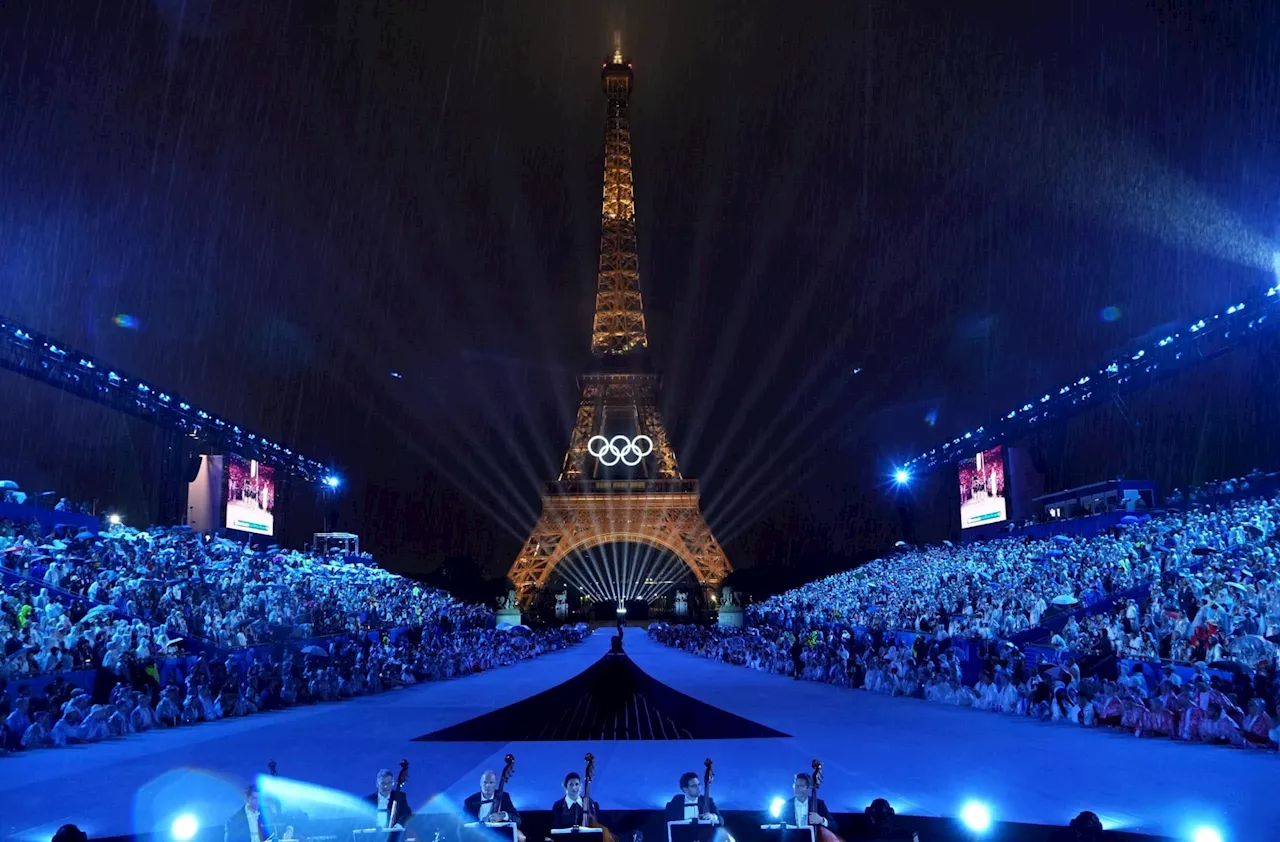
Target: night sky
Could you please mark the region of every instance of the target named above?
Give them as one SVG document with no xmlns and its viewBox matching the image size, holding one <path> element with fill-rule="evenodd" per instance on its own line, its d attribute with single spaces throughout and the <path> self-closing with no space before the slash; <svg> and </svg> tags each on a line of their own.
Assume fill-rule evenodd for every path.
<svg viewBox="0 0 1280 842">
<path fill-rule="evenodd" d="M 702 479 L 704 511 L 737 566 L 851 556 L 899 537 L 885 482 L 894 464 L 1065 381 L 1156 329 L 1214 311 L 1268 284 L 1280 205 L 1280 59 L 1270 37 L 1280 21 L 1194 3 L 719 2 L 715 0 L 464 2 L 413 0 L 121 0 L 0 3 L 0 311 L 340 468 L 347 479 L 338 521 L 396 566 L 423 568 L 462 555 L 503 573 L 537 514 L 540 483 L 557 475 L 576 408 L 575 372 L 587 365 L 598 237 L 603 106 L 598 69 L 617 28 L 636 71 L 632 113 L 642 282 L 654 359 L 665 374 L 665 414 L 684 474 Z M 1098 411 L 1037 443 L 1057 484 L 1079 484 L 1119 473 L 1172 485 L 1278 465 L 1273 343 L 1239 353 L 1113 410 Z M 147 427 L 0 373 L 0 475 L 114 504 L 145 521 L 156 439 Z M 284 533 L 296 545 L 316 526 L 310 509 Z"/>
</svg>

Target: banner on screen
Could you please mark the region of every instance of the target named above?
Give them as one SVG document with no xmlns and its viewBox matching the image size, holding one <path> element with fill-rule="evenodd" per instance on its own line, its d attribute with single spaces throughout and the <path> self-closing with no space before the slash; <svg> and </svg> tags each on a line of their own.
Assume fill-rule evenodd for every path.
<svg viewBox="0 0 1280 842">
<path fill-rule="evenodd" d="M 1008 517 L 1007 488 L 1002 446 L 996 446 L 964 460 L 959 463 L 960 515 L 962 529 L 1006 521 Z"/>
<path fill-rule="evenodd" d="M 274 469 L 253 460 L 247 460 L 235 455 L 227 455 L 225 462 L 225 470 L 227 478 L 226 518 L 226 528 L 272 537 L 274 533 L 274 521 L 273 514 L 275 498 Z"/>
</svg>

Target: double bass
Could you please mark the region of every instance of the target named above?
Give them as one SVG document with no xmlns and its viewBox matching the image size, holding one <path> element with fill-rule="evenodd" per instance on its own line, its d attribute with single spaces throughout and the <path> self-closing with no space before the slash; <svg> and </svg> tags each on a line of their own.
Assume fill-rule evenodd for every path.
<svg viewBox="0 0 1280 842">
<path fill-rule="evenodd" d="M 494 812 L 502 812 L 503 796 L 506 784 L 513 774 L 515 758 L 513 754 L 509 753 L 504 758 L 504 766 L 498 780 L 494 795 Z M 515 835 L 517 842 L 526 842 L 526 835 L 516 827 Z"/>
<path fill-rule="evenodd" d="M 601 830 L 601 842 L 616 842 L 616 838 L 609 828 L 600 823 L 595 813 L 594 804 L 590 796 L 590 787 L 595 773 L 594 756 L 590 751 L 585 754 L 585 767 L 583 777 L 583 790 L 582 799 L 585 807 L 582 822 L 583 826 Z"/>
<path fill-rule="evenodd" d="M 405 759 L 401 759 L 399 766 L 399 770 L 392 793 L 403 793 L 403 788 L 408 779 L 409 762 Z M 397 823 L 398 816 L 397 813 L 399 801 L 393 798 L 390 802 L 390 806 L 387 824 L 388 828 L 394 827 Z"/>
<path fill-rule="evenodd" d="M 810 796 L 810 805 L 817 800 L 819 788 L 821 784 L 823 775 L 823 766 L 820 760 L 815 758 L 811 763 L 812 773 L 812 780 Z M 827 827 L 820 825 L 813 825 L 816 842 L 845 842 L 845 840 Z"/>
<path fill-rule="evenodd" d="M 709 757 L 704 760 L 703 795 L 706 799 L 706 806 L 708 809 L 704 812 L 710 812 L 711 798 L 711 785 L 714 779 L 713 761 Z"/>
</svg>

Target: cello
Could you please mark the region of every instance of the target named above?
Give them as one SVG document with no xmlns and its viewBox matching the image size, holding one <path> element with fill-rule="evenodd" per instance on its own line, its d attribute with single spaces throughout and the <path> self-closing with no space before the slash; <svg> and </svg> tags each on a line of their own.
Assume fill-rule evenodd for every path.
<svg viewBox="0 0 1280 842">
<path fill-rule="evenodd" d="M 589 751 L 585 756 L 585 766 L 583 778 L 583 800 L 585 807 L 582 822 L 583 826 L 591 828 L 598 828 L 601 832 L 601 842 L 616 842 L 616 838 L 612 832 L 600 822 L 595 814 L 595 804 L 590 797 L 590 787 L 595 773 L 594 755 Z"/>
<path fill-rule="evenodd" d="M 812 762 L 812 780 L 810 796 L 811 810 L 818 797 L 818 790 L 822 780 L 823 768 L 821 761 L 815 758 Z M 816 842 L 845 842 L 845 840 L 827 827 L 820 825 L 812 825 Z"/>
</svg>

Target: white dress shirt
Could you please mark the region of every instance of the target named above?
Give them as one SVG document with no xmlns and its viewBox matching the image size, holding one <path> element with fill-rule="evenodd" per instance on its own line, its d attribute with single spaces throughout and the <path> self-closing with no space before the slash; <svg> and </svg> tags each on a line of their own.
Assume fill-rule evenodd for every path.
<svg viewBox="0 0 1280 842">
<path fill-rule="evenodd" d="M 244 811 L 246 815 L 250 842 L 264 842 L 261 835 L 259 822 L 260 813 L 250 810 L 246 804 Z"/>
<path fill-rule="evenodd" d="M 478 811 L 478 821 L 484 821 L 490 813 L 494 812 L 495 806 L 495 800 L 492 798 L 486 800 L 483 796 Z"/>
<path fill-rule="evenodd" d="M 687 794 L 684 798 L 684 819 L 696 819 L 700 817 L 700 813 L 699 796 L 691 799 Z M 713 814 L 710 820 L 713 823 L 718 823 L 718 817 Z"/>
<path fill-rule="evenodd" d="M 809 799 L 803 799 L 793 798 L 794 812 L 794 825 L 798 827 L 805 827 L 809 825 L 808 817 L 810 812 L 810 803 Z M 824 827 L 827 823 L 824 817 L 820 822 Z"/>
<path fill-rule="evenodd" d="M 377 796 L 377 827 L 384 828 L 388 826 L 390 806 L 390 798 L 380 793 Z"/>
</svg>

